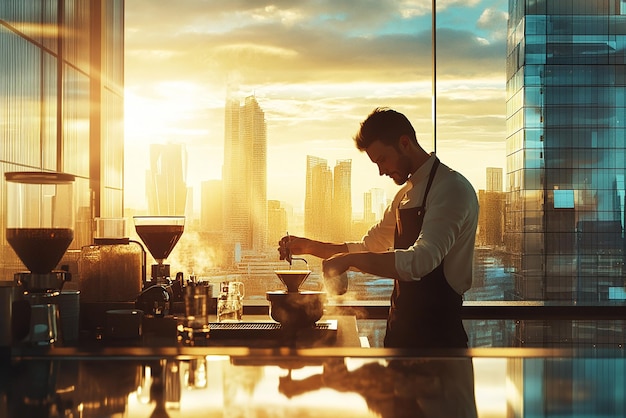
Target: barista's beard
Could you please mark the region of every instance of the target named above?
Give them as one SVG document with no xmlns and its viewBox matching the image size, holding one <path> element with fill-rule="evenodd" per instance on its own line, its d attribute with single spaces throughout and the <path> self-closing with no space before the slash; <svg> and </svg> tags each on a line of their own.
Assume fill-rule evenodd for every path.
<svg viewBox="0 0 626 418">
<path fill-rule="evenodd" d="M 411 161 L 409 157 L 404 155 L 401 155 L 398 160 L 397 169 L 395 172 L 396 175 L 392 176 L 393 181 L 398 185 L 402 185 L 406 183 L 412 173 Z"/>
</svg>

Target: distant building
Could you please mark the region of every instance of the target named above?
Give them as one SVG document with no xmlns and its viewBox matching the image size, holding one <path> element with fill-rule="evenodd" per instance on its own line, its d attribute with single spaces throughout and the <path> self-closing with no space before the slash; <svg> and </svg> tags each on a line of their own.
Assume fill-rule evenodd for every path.
<svg viewBox="0 0 626 418">
<path fill-rule="evenodd" d="M 389 203 L 386 194 L 385 190 L 381 188 L 373 188 L 368 192 L 371 194 L 372 206 L 372 210 L 375 216 L 376 221 L 382 219 L 384 213 Z"/>
<path fill-rule="evenodd" d="M 187 166 L 187 153 L 184 144 L 150 144 L 150 166 L 146 177 L 146 190 L 148 206 L 148 214 L 152 216 L 185 216 L 187 212 L 187 186 L 186 182 Z"/>
<path fill-rule="evenodd" d="M 264 113 L 253 95 L 245 99 L 243 106 L 238 100 L 227 99 L 225 110 L 225 130 L 223 184 L 223 218 L 225 239 L 232 248 L 239 248 L 243 251 L 254 250 L 258 251 L 267 249 L 267 130 Z"/>
<path fill-rule="evenodd" d="M 505 193 L 501 192 L 491 191 L 479 190 L 478 198 L 480 208 L 478 225 L 477 240 L 476 244 L 480 246 L 497 247 L 502 247 L 504 242 Z"/>
<path fill-rule="evenodd" d="M 305 195 L 305 211 L 304 228 L 306 236 L 313 239 L 321 239 L 330 240 L 332 193 L 333 195 L 333 177 L 326 160 L 315 156 L 307 155 Z"/>
<path fill-rule="evenodd" d="M 373 188 L 363 194 L 363 200 L 364 206 L 363 217 L 363 221 L 372 225 L 376 222 L 381 219 L 388 203 L 387 204 L 386 194 L 383 188 Z"/>
<path fill-rule="evenodd" d="M 494 167 L 486 167 L 486 192 L 503 192 L 503 169 Z"/>
<path fill-rule="evenodd" d="M 351 230 L 352 212 L 351 189 L 351 160 L 338 160 L 334 168 L 333 189 L 333 194 L 331 206 L 333 223 L 332 228 L 332 234 L 331 239 L 337 242 L 341 242 L 345 240 L 350 236 Z"/>
<path fill-rule="evenodd" d="M 372 199 L 373 197 L 370 191 L 363 193 L 363 208 L 364 206 L 362 221 L 368 223 L 366 222 L 371 222 L 373 223 L 375 219 L 375 213 L 373 212 L 372 205 Z"/>
<path fill-rule="evenodd" d="M 201 182 L 201 207 L 200 220 L 201 230 L 212 232 L 219 232 L 223 231 L 223 182 L 220 180 L 209 180 Z"/>
<path fill-rule="evenodd" d="M 313 239 L 337 241 L 346 239 L 351 236 L 352 220 L 351 185 L 351 160 L 338 160 L 334 168 L 334 176 L 325 159 L 314 156 L 307 155 L 305 195 L 305 212 L 304 225 L 305 235 Z"/>
<path fill-rule="evenodd" d="M 487 190 L 479 190 L 478 197 L 480 208 L 476 244 L 479 246 L 485 246 L 495 248 L 499 248 L 503 246 L 504 242 L 504 228 L 505 206 L 506 195 L 502 190 L 502 169 L 489 167 L 486 170 Z"/>
<path fill-rule="evenodd" d="M 268 200 L 268 245 L 271 247 L 278 247 L 278 241 L 287 233 L 288 229 L 287 212 L 279 200 Z"/>
</svg>

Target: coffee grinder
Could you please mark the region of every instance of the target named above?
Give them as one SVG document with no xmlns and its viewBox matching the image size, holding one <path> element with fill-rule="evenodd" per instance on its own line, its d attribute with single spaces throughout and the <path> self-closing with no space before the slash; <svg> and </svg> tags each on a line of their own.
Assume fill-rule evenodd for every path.
<svg viewBox="0 0 626 418">
<path fill-rule="evenodd" d="M 23 300 L 14 303 L 13 316 L 13 330 L 14 338 L 19 341 L 28 341 L 36 345 L 51 345 L 59 340 L 59 314 L 57 300 L 65 282 L 72 278 L 69 272 L 55 269 L 74 238 L 74 204 L 73 200 L 74 176 L 66 173 L 48 172 L 6 172 L 5 177 L 7 183 L 6 236 L 8 242 L 28 270 L 14 274 L 14 281 L 23 293 Z"/>
<path fill-rule="evenodd" d="M 172 298 L 182 299 L 182 277 L 174 283 L 170 277 L 170 265 L 164 263 L 182 235 L 184 230 L 185 216 L 134 216 L 134 220 L 136 232 L 156 262 L 151 267 L 151 279 L 147 280 L 143 290 L 137 298 L 136 306 L 147 314 L 159 316 L 168 315 Z"/>
</svg>

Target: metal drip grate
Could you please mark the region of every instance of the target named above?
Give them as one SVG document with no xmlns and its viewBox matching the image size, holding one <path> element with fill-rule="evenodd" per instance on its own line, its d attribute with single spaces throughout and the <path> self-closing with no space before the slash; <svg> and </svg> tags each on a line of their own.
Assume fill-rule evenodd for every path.
<svg viewBox="0 0 626 418">
<path fill-rule="evenodd" d="M 279 330 L 282 326 L 278 323 L 269 323 L 271 322 L 262 323 L 230 322 L 220 322 L 216 323 L 209 323 L 209 327 L 211 331 L 218 330 Z"/>
<path fill-rule="evenodd" d="M 215 323 L 211 322 L 209 325 L 210 330 L 281 330 L 281 323 L 263 322 L 219 322 Z M 329 330 L 336 329 L 336 321 L 320 321 L 311 329 L 322 330 Z"/>
<path fill-rule="evenodd" d="M 284 337 L 284 333 L 281 332 L 281 324 L 276 322 L 211 322 L 209 325 L 209 338 L 225 339 L 266 338 L 276 338 Z M 303 329 L 298 331 L 299 334 L 306 334 L 312 336 L 323 336 L 329 333 L 333 334 L 337 329 L 337 320 L 317 321 L 314 327 Z"/>
</svg>

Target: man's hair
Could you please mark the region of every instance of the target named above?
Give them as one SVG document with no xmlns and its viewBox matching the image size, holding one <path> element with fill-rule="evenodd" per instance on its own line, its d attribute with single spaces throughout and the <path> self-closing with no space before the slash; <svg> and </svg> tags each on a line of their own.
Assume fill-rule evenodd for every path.
<svg viewBox="0 0 626 418">
<path fill-rule="evenodd" d="M 373 110 L 361 124 L 358 132 L 354 137 L 355 144 L 359 150 L 363 151 L 369 147 L 374 141 L 378 140 L 386 145 L 397 146 L 402 135 L 406 135 L 417 144 L 415 131 L 409 120 L 401 113 L 385 107 L 380 107 Z"/>
</svg>

